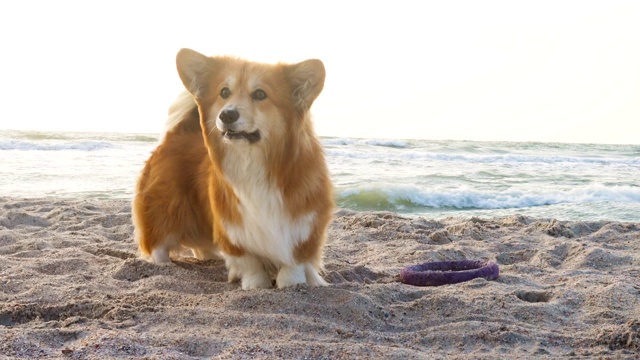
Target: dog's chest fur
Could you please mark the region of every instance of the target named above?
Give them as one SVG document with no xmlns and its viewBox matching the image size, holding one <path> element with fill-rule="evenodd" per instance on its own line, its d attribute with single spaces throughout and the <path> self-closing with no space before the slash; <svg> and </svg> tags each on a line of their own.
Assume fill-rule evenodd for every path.
<svg viewBox="0 0 640 360">
<path fill-rule="evenodd" d="M 222 169 L 226 178 L 232 186 L 239 201 L 238 209 L 243 217 L 242 225 L 223 224 L 232 243 L 245 249 L 251 254 L 267 259 L 276 265 L 292 265 L 296 262 L 293 256 L 293 250 L 298 243 L 307 240 L 311 232 L 315 218 L 315 213 L 299 214 L 291 214 L 286 207 L 283 196 L 283 190 L 279 188 L 269 180 L 266 163 L 260 149 L 249 146 L 232 146 L 228 150 L 222 163 Z"/>
</svg>

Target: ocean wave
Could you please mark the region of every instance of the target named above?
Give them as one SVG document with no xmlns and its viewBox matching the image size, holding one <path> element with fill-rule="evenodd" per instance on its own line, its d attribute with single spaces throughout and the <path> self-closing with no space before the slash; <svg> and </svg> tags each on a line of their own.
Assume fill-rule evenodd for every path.
<svg viewBox="0 0 640 360">
<path fill-rule="evenodd" d="M 444 154 L 410 151 L 402 153 L 379 153 L 375 152 L 359 151 L 355 149 L 326 149 L 325 152 L 328 157 L 360 159 L 391 160 L 408 160 L 449 162 L 485 164 L 502 163 L 534 163 L 557 164 L 567 163 L 568 164 L 609 164 L 640 165 L 640 158 L 634 157 L 633 158 L 627 157 L 616 158 L 608 157 L 582 157 L 543 155 L 522 155 L 516 154 L 494 155 L 474 155 L 452 154 Z"/>
<path fill-rule="evenodd" d="M 390 147 L 395 148 L 408 148 L 410 144 L 408 143 L 410 142 L 402 140 L 384 139 L 371 139 L 367 140 L 362 140 L 363 143 L 372 146 Z"/>
<path fill-rule="evenodd" d="M 560 163 L 573 163 L 604 164 L 611 163 L 634 164 L 640 164 L 640 159 L 635 158 L 631 159 L 627 158 L 612 158 L 590 157 L 557 156 L 547 155 L 520 155 L 516 154 L 494 155 L 466 155 L 444 154 L 426 154 L 415 153 L 411 154 L 407 154 L 407 159 L 414 158 L 421 158 L 426 157 L 430 159 L 444 161 L 468 162 L 475 163 L 547 163 L 551 164 Z"/>
<path fill-rule="evenodd" d="M 101 141 L 85 141 L 75 142 L 53 143 L 38 143 L 14 140 L 0 140 L 0 150 L 11 150 L 34 151 L 54 151 L 67 150 L 88 151 L 92 151 L 113 148 L 116 146 L 112 143 Z"/>
<path fill-rule="evenodd" d="M 411 146 L 410 142 L 406 140 L 390 139 L 364 139 L 342 138 L 324 138 L 320 140 L 324 146 L 338 146 L 359 145 L 363 145 L 383 147 L 400 148 L 408 148 Z"/>
<path fill-rule="evenodd" d="M 456 190 L 430 191 L 409 187 L 349 188 L 339 190 L 337 200 L 338 206 L 360 210 L 413 211 L 422 208 L 439 209 L 443 208 L 460 209 L 497 209 L 526 208 L 549 205 L 569 203 L 573 204 L 610 202 L 627 203 L 640 203 L 640 187 L 628 186 L 620 186 L 608 187 L 601 185 L 592 185 L 565 191 L 555 190 L 538 192 L 514 190 L 500 191 L 484 191 L 464 189 Z"/>
<path fill-rule="evenodd" d="M 107 132 L 71 132 L 49 131 L 34 131 L 12 130 L 0 130 L 0 141 L 5 140 L 14 140 L 32 142 L 41 142 L 45 143 L 53 141 L 79 142 L 88 141 L 117 142 L 157 142 L 159 138 L 159 134 L 149 133 L 129 133 Z"/>
<path fill-rule="evenodd" d="M 353 145 L 357 143 L 357 140 L 348 138 L 321 138 L 321 143 L 325 146 L 340 146 Z"/>
<path fill-rule="evenodd" d="M 159 136 L 154 134 L 147 135 L 141 134 L 143 135 L 135 135 L 127 136 L 122 138 L 123 141 L 128 141 L 147 142 L 155 143 L 159 141 Z"/>
</svg>

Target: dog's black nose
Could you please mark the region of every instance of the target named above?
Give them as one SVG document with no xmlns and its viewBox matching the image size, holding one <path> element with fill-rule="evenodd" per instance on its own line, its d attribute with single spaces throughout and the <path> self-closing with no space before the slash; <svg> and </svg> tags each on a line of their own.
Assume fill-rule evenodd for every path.
<svg viewBox="0 0 640 360">
<path fill-rule="evenodd" d="M 229 109 L 222 111 L 219 116 L 220 120 L 225 124 L 229 124 L 233 123 L 237 121 L 239 117 L 239 114 L 237 110 L 233 109 Z"/>
</svg>

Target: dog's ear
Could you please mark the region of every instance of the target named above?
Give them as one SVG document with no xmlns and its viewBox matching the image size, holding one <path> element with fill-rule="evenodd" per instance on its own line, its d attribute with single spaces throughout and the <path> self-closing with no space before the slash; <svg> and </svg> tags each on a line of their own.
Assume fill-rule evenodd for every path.
<svg viewBox="0 0 640 360">
<path fill-rule="evenodd" d="M 187 90 L 195 97 L 200 99 L 206 97 L 209 91 L 209 82 L 212 74 L 211 72 L 214 65 L 214 60 L 191 49 L 183 48 L 177 53 L 176 60 L 177 70 L 182 81 Z"/>
<path fill-rule="evenodd" d="M 314 101 L 323 89 L 325 77 L 325 69 L 322 61 L 315 59 L 311 59 L 293 65 L 289 65 L 286 72 L 287 78 L 291 86 L 292 92 L 292 97 L 295 105 L 300 111 L 304 111 L 308 110 Z"/>
</svg>

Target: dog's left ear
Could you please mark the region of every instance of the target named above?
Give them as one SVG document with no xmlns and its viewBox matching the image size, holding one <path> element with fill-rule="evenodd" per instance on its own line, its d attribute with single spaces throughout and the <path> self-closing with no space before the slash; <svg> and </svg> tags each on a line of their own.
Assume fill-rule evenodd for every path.
<svg viewBox="0 0 640 360">
<path fill-rule="evenodd" d="M 214 65 L 214 60 L 193 50 L 184 48 L 177 53 L 176 60 L 177 70 L 182 81 L 187 90 L 195 97 L 199 99 L 206 97 L 209 91 L 209 82 L 211 75 L 211 71 Z"/>
<path fill-rule="evenodd" d="M 314 101 L 323 89 L 325 77 L 325 69 L 322 61 L 315 59 L 311 59 L 292 65 L 287 68 L 286 75 L 291 86 L 293 99 L 296 107 L 301 111 L 305 111 L 309 109 Z"/>
</svg>

